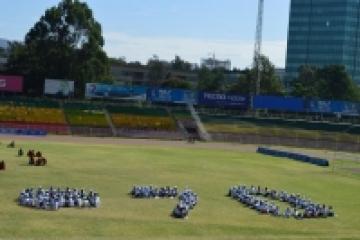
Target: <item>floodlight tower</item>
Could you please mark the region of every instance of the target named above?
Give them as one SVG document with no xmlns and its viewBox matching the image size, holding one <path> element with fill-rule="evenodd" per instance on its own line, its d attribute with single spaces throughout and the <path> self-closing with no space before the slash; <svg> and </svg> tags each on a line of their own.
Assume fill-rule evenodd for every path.
<svg viewBox="0 0 360 240">
<path fill-rule="evenodd" d="M 258 0 L 258 8 L 257 23 L 256 28 L 255 47 L 254 54 L 253 65 L 256 69 L 257 74 L 256 79 L 256 84 L 255 95 L 259 95 L 260 93 L 261 79 L 261 66 L 260 61 L 262 46 L 262 42 L 263 22 L 264 4 L 264 0 Z"/>
</svg>

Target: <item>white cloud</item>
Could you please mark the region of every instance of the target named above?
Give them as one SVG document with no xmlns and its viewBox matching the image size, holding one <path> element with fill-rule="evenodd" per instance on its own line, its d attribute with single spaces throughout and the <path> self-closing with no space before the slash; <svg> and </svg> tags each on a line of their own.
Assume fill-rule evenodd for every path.
<svg viewBox="0 0 360 240">
<path fill-rule="evenodd" d="M 222 59 L 230 59 L 233 66 L 244 68 L 243 67 L 251 66 L 254 48 L 254 44 L 252 41 L 232 40 L 214 40 L 168 37 L 149 37 L 133 36 L 122 33 L 111 32 L 104 34 L 106 42 L 105 49 L 109 56 L 116 57 L 126 57 L 127 61 L 140 61 L 144 63 L 154 54 L 158 55 L 161 59 L 168 60 L 172 60 L 176 54 L 190 62 L 199 63 L 201 58 L 210 56 L 210 54 L 215 53 L 217 58 Z M 284 67 L 285 63 L 286 45 L 286 41 L 264 41 L 263 46 L 263 53 L 271 58 L 270 59 L 277 67 Z"/>
</svg>

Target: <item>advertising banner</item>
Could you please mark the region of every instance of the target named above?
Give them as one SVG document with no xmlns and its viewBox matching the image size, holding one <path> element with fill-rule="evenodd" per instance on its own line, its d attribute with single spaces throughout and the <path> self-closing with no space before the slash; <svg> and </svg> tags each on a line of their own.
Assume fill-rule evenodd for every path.
<svg viewBox="0 0 360 240">
<path fill-rule="evenodd" d="M 146 87 L 138 86 L 122 86 L 112 85 L 93 83 L 87 83 L 86 86 L 85 92 L 85 96 L 88 98 L 107 98 L 114 99 L 135 100 L 146 101 L 146 97 L 147 89 Z"/>
<path fill-rule="evenodd" d="M 235 108 L 247 108 L 248 106 L 249 98 L 245 96 L 239 95 L 221 93 L 201 92 L 200 91 L 198 99 L 198 103 L 199 105 L 208 106 L 220 107 Z"/>
<path fill-rule="evenodd" d="M 319 101 L 315 100 L 311 100 L 308 104 L 309 112 L 318 113 L 331 113 L 345 115 L 359 115 L 359 104 L 350 102 L 342 101 L 323 101 L 319 100 Z"/>
<path fill-rule="evenodd" d="M 256 109 L 265 109 L 277 111 L 281 111 L 300 112 L 305 112 L 305 103 L 303 99 L 301 98 L 290 97 L 268 96 L 255 96 L 253 99 L 253 107 Z"/>
<path fill-rule="evenodd" d="M 49 79 L 45 79 L 45 81 L 44 94 L 49 95 L 66 96 L 64 97 L 73 96 L 74 94 L 74 81 L 65 80 Z"/>
<path fill-rule="evenodd" d="M 320 101 L 312 100 L 308 102 L 308 108 L 309 112 L 318 113 L 331 113 L 331 101 Z"/>
<path fill-rule="evenodd" d="M 185 104 L 188 103 L 196 104 L 197 103 L 196 98 L 196 92 L 194 92 L 189 90 L 177 89 L 168 89 L 152 88 L 148 90 L 148 95 L 147 93 L 148 100 L 152 102 L 165 103 Z"/>
<path fill-rule="evenodd" d="M 8 76 L 0 75 L 0 92 L 15 92 L 19 93 L 23 91 L 23 77 L 21 76 Z"/>
</svg>

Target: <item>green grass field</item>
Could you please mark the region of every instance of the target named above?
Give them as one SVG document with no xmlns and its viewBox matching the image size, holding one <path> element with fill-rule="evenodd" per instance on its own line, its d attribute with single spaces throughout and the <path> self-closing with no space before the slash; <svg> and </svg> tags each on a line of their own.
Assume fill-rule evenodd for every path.
<svg viewBox="0 0 360 240">
<path fill-rule="evenodd" d="M 50 164 L 46 167 L 28 167 L 26 157 L 20 158 L 16 157 L 16 149 L 9 149 L 0 144 L 0 154 L 7 163 L 7 170 L 0 173 L 0 239 L 205 239 L 360 239 L 360 175 L 338 172 L 333 173 L 331 168 L 322 168 L 283 159 L 274 158 L 237 150 L 203 149 L 191 147 L 185 147 L 129 145 L 94 144 L 51 142 L 41 138 L 39 141 L 16 142 L 26 149 L 32 148 L 43 151 Z M 286 219 L 260 215 L 225 196 L 229 187 L 240 183 L 249 185 L 254 184 L 304 194 L 317 202 L 333 205 L 337 214 L 335 218 L 311 220 Z M 15 201 L 22 188 L 40 186 L 47 187 L 52 186 L 92 188 L 100 193 L 103 205 L 98 209 L 61 209 L 55 213 L 19 207 Z M 177 200 L 134 200 L 127 195 L 133 184 L 176 185 L 181 189 L 188 186 L 198 193 L 200 201 L 187 220 L 176 220 L 169 216 Z"/>
</svg>

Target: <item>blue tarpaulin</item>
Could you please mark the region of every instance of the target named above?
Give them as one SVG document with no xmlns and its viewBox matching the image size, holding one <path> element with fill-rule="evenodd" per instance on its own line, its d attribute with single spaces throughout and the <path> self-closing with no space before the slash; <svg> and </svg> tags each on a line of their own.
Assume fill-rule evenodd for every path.
<svg viewBox="0 0 360 240">
<path fill-rule="evenodd" d="M 277 157 L 281 157 L 290 159 L 302 162 L 307 163 L 313 164 L 318 166 L 327 167 L 329 166 L 329 162 L 327 159 L 317 158 L 319 157 L 314 157 L 304 154 L 296 153 L 285 151 L 267 148 L 265 147 L 259 147 L 256 152 L 263 154 L 272 156 Z"/>
</svg>

